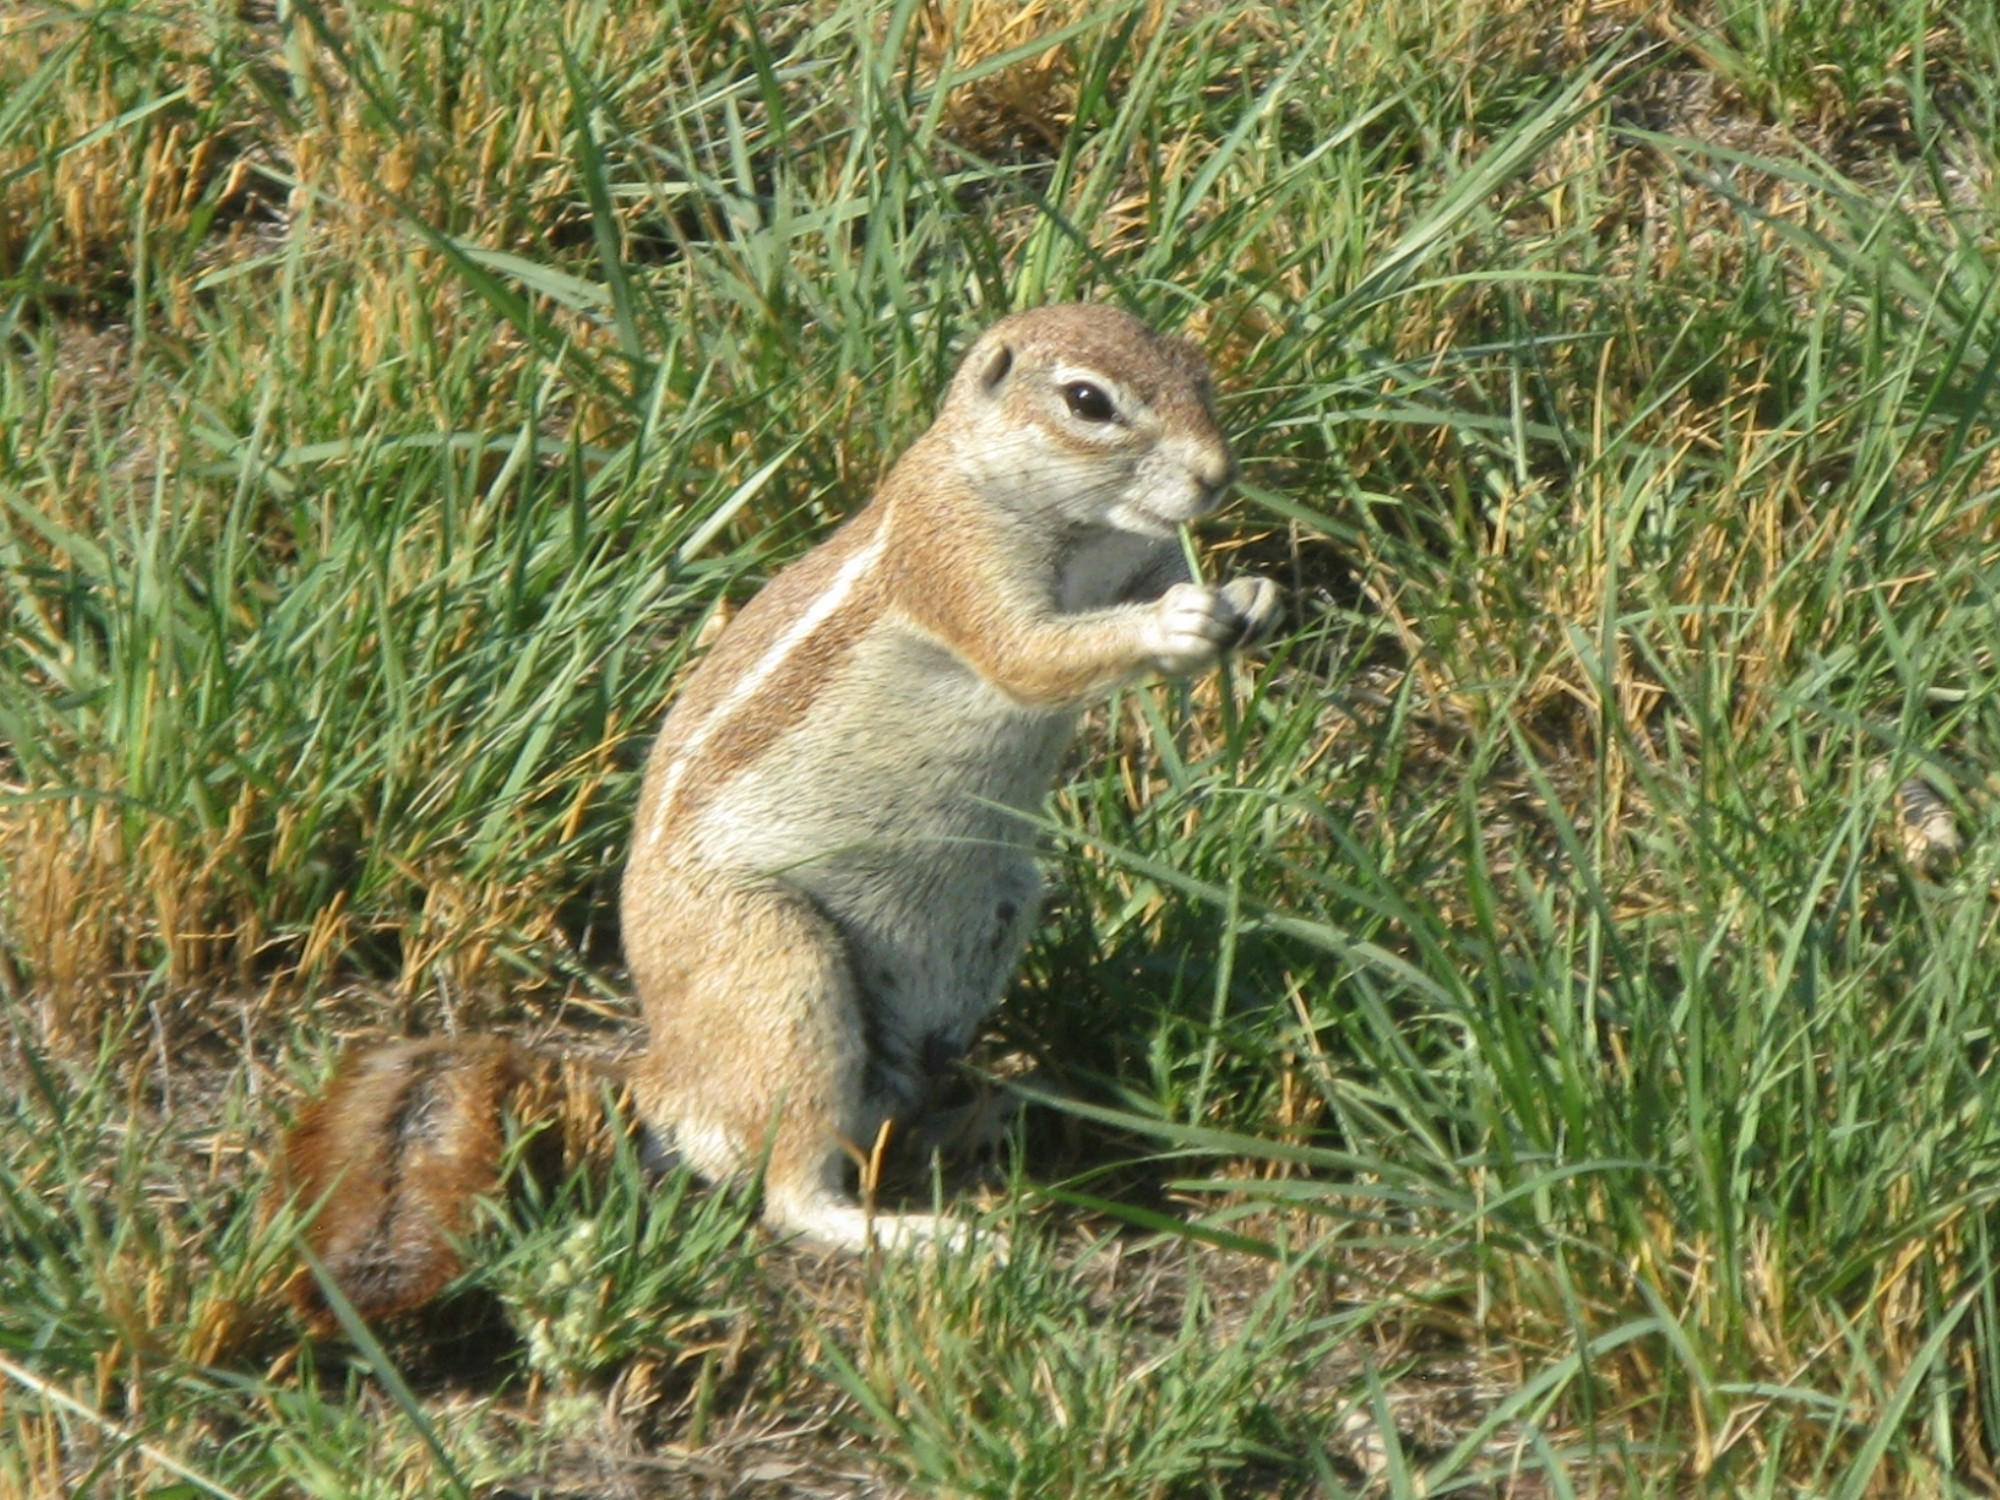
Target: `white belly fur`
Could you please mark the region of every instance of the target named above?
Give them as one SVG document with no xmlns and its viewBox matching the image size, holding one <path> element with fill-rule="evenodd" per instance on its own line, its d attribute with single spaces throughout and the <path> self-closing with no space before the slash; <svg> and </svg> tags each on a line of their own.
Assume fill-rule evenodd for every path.
<svg viewBox="0 0 2000 1500">
<path fill-rule="evenodd" d="M 1030 815 L 1039 810 L 1074 724 L 1075 712 L 1025 710 L 994 689 L 955 656 L 916 630 L 884 621 L 859 645 L 815 704 L 809 725 L 775 743 L 703 807 L 689 836 L 704 860 L 803 891 L 843 935 L 870 1024 L 872 1050 L 892 1074 L 917 1072 L 926 1061 L 962 1050 L 1006 983 L 1037 912 L 1040 890 Z"/>
</svg>

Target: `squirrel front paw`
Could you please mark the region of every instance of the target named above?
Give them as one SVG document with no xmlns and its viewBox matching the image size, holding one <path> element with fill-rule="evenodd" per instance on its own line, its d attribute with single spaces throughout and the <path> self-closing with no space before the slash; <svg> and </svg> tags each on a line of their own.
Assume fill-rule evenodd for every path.
<svg viewBox="0 0 2000 1500">
<path fill-rule="evenodd" d="M 1184 581 L 1168 589 L 1155 603 L 1146 653 L 1157 670 L 1170 675 L 1186 675 L 1211 665 L 1245 636 L 1246 624 L 1242 606 L 1227 590 Z"/>
<path fill-rule="evenodd" d="M 1233 580 L 1219 591 L 1223 598 L 1235 612 L 1240 625 L 1238 635 L 1227 643 L 1227 649 L 1240 649 L 1254 644 L 1264 638 L 1280 620 L 1282 613 L 1280 590 L 1267 578 L 1245 576 Z"/>
</svg>

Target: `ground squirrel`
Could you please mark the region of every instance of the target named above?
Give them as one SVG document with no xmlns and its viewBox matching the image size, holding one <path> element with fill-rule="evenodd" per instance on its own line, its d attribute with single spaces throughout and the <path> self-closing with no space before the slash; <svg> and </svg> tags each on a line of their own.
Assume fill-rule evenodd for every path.
<svg viewBox="0 0 2000 1500">
<path fill-rule="evenodd" d="M 1215 588 L 1188 578 L 1176 529 L 1214 508 L 1235 472 L 1199 351 L 1109 307 L 1066 304 L 1015 314 L 990 327 L 963 360 L 935 422 L 900 459 L 865 509 L 754 597 L 691 674 L 661 729 L 647 768 L 622 893 L 623 942 L 650 1039 L 626 1078 L 638 1111 L 669 1149 L 710 1178 L 763 1166 L 764 1216 L 774 1227 L 840 1248 L 956 1239 L 953 1223 L 932 1214 L 869 1215 L 844 1184 L 850 1161 L 890 1122 L 907 1118 L 965 1049 L 1010 978 L 1039 908 L 1033 825 L 1082 705 L 1142 673 L 1192 673 L 1266 630 L 1278 613 L 1275 587 L 1249 577 Z M 364 1312 L 392 1311 L 426 1298 L 457 1264 L 431 1226 L 463 1227 L 468 1199 L 495 1186 L 489 1150 L 459 1151 L 456 1137 L 496 1138 L 500 1096 L 547 1077 L 547 1065 L 478 1042 L 470 1057 L 486 1078 L 474 1091 L 453 1085 L 450 1044 L 412 1044 L 350 1064 L 289 1140 L 289 1188 L 308 1204 L 323 1198 L 309 1239 Z"/>
</svg>

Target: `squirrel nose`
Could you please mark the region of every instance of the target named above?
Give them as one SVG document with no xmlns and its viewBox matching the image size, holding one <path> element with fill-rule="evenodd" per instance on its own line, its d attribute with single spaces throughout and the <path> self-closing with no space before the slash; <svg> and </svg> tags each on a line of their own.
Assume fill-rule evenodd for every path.
<svg viewBox="0 0 2000 1500">
<path fill-rule="evenodd" d="M 1233 457 L 1225 450 L 1209 457 L 1193 466 L 1192 474 L 1200 490 L 1203 511 L 1213 508 L 1236 477 L 1238 468 Z"/>
</svg>

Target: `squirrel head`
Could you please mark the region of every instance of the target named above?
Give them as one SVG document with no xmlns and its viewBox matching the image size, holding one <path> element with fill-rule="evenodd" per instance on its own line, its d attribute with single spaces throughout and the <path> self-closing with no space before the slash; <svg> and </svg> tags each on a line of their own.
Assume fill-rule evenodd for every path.
<svg viewBox="0 0 2000 1500">
<path fill-rule="evenodd" d="M 971 348 L 952 383 L 936 428 L 950 433 L 966 473 L 981 494 L 1007 511 L 1091 529 L 1104 528 L 1160 539 L 1214 508 L 1235 474 L 1234 459 L 1214 415 L 1209 370 L 1202 353 L 1186 340 L 1161 336 L 1127 313 L 1105 306 L 1067 304 L 1015 313 L 992 325 Z"/>
</svg>

